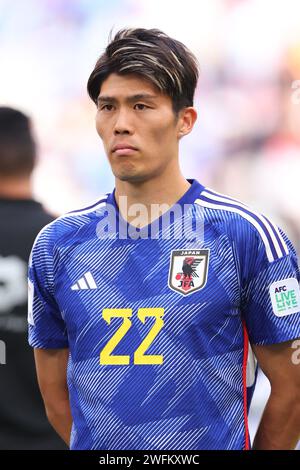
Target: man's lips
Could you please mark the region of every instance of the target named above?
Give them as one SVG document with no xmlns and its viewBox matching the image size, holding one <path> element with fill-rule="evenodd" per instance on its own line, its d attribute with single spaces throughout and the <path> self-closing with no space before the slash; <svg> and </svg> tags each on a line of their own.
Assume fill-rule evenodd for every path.
<svg viewBox="0 0 300 470">
<path fill-rule="evenodd" d="M 133 153 L 138 150 L 138 149 L 132 146 L 124 144 L 119 144 L 121 145 L 117 145 L 112 149 L 113 153 L 117 154 L 118 155 L 128 155 Z"/>
<path fill-rule="evenodd" d="M 123 149 L 118 149 L 114 151 L 115 154 L 120 155 L 129 155 L 137 151 L 137 149 L 129 148 L 121 148 Z"/>
</svg>

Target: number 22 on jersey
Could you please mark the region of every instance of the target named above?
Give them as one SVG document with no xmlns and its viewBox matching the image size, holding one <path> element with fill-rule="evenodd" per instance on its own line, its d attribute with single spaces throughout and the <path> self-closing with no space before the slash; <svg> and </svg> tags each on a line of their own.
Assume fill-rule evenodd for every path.
<svg viewBox="0 0 300 470">
<path fill-rule="evenodd" d="M 100 353 L 100 364 L 105 365 L 129 365 L 130 361 L 130 355 L 112 355 L 113 351 L 132 326 L 131 318 L 132 316 L 132 309 L 108 309 L 103 309 L 102 315 L 104 320 L 110 325 L 113 318 L 122 318 L 123 322 L 112 337 L 104 347 Z M 137 365 L 158 365 L 163 363 L 163 355 L 146 355 L 145 353 L 153 342 L 160 331 L 163 327 L 164 323 L 163 318 L 164 312 L 164 308 L 140 308 L 138 311 L 137 316 L 144 325 L 147 317 L 155 317 L 155 322 L 153 326 L 134 353 L 133 362 Z"/>
</svg>

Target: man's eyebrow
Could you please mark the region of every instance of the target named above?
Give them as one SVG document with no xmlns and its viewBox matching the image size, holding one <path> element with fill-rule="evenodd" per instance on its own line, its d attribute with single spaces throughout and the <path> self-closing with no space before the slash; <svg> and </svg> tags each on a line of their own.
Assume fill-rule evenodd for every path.
<svg viewBox="0 0 300 470">
<path fill-rule="evenodd" d="M 146 93 L 139 93 L 141 94 L 137 94 L 130 96 L 129 96 L 124 100 L 129 103 L 139 100 L 144 100 L 142 99 L 148 100 L 152 100 L 157 98 L 157 95 L 154 95 Z M 106 95 L 99 95 L 97 99 L 97 104 L 104 102 L 114 103 L 118 100 L 114 97 Z"/>
</svg>

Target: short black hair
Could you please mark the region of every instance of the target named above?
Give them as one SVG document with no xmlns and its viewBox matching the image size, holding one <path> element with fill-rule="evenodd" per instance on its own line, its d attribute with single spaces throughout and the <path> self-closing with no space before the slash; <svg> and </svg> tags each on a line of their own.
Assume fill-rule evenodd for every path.
<svg viewBox="0 0 300 470">
<path fill-rule="evenodd" d="M 32 134 L 30 121 L 29 117 L 20 111 L 9 107 L 0 106 L 0 177 L 25 176 L 30 175 L 34 167 L 36 159 L 36 144 Z"/>
<path fill-rule="evenodd" d="M 186 106 L 192 106 L 199 73 L 197 59 L 189 49 L 179 41 L 174 39 L 157 29 L 130 28 L 118 31 L 106 48 L 104 53 L 100 56 L 88 80 L 87 88 L 90 98 L 96 103 L 103 82 L 112 72 L 120 75 L 137 74 L 154 85 L 163 93 L 171 97 L 175 114 Z"/>
</svg>

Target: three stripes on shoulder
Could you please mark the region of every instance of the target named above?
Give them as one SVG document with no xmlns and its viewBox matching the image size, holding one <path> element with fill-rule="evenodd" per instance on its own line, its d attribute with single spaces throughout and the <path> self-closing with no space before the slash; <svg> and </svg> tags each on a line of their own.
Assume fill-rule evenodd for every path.
<svg viewBox="0 0 300 470">
<path fill-rule="evenodd" d="M 197 200 L 194 202 L 203 207 L 236 213 L 251 223 L 258 231 L 265 246 L 267 257 L 270 262 L 274 261 L 288 254 L 289 250 L 286 243 L 277 226 L 264 216 L 251 209 L 246 205 L 234 199 L 206 188 L 204 189 Z"/>
</svg>

